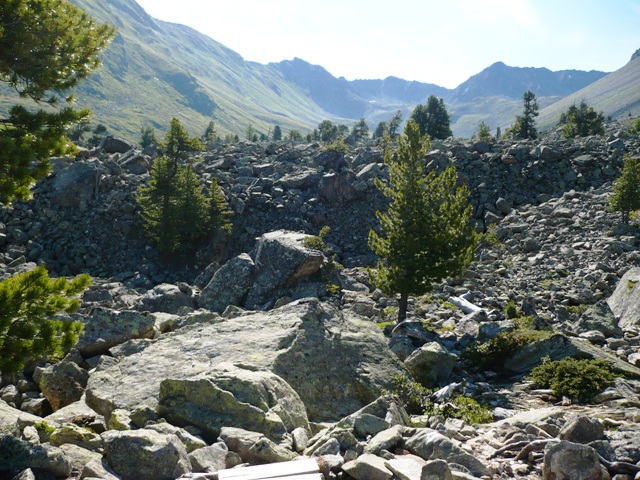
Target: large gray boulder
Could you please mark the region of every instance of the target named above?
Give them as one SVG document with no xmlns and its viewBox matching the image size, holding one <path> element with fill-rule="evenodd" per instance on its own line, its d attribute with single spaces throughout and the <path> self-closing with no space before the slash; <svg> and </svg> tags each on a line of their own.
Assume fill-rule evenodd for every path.
<svg viewBox="0 0 640 480">
<path fill-rule="evenodd" d="M 246 298 L 245 307 L 249 309 L 260 309 L 266 304 L 272 304 L 284 290 L 304 278 L 317 272 L 323 264 L 325 257 L 320 251 L 304 247 L 304 240 L 308 235 L 301 233 L 280 230 L 264 234 L 258 241 L 252 255 L 255 265 L 255 276 Z"/>
<path fill-rule="evenodd" d="M 67 360 L 51 365 L 44 369 L 40 378 L 39 385 L 42 392 L 54 411 L 80 400 L 84 392 L 89 376 L 88 372 L 73 362 Z"/>
<path fill-rule="evenodd" d="M 162 336 L 142 351 L 123 358 L 115 365 L 107 363 L 90 376 L 86 392 L 87 404 L 107 418 L 116 407 L 134 412 L 138 409 L 156 410 L 161 383 L 167 379 L 179 380 L 200 378 L 214 371 L 220 362 L 238 362 L 269 370 L 283 379 L 296 391 L 304 403 L 310 420 L 329 420 L 341 418 L 359 409 L 378 398 L 382 388 L 389 388 L 392 376 L 405 370 L 389 349 L 382 333 L 375 324 L 348 312 L 343 313 L 316 299 L 303 299 L 269 312 L 258 312 L 211 323 L 195 324 Z"/>
<path fill-rule="evenodd" d="M 158 412 L 173 424 L 184 425 L 195 425 L 215 439 L 223 426 L 230 425 L 264 434 L 268 437 L 280 440 L 287 433 L 301 426 L 310 433 L 310 429 L 304 405 L 295 391 L 280 377 L 270 372 L 239 364 L 221 363 L 216 369 L 201 377 L 189 379 L 165 379 L 160 385 Z"/>
<path fill-rule="evenodd" d="M 442 384 L 448 380 L 458 357 L 450 352 L 440 344 L 436 342 L 430 342 L 416 350 L 403 362 L 416 381 L 429 388 Z"/>
<path fill-rule="evenodd" d="M 608 480 L 610 477 L 605 467 L 601 465 L 596 450 L 589 446 L 574 443 L 563 440 L 557 443 L 548 445 L 545 449 L 543 469 L 543 480 L 550 480 L 564 479 L 568 480 Z"/>
<path fill-rule="evenodd" d="M 247 293 L 253 282 L 255 271 L 255 265 L 249 254 L 243 253 L 230 260 L 217 270 L 210 281 L 201 292 L 198 298 L 198 306 L 215 312 L 222 313 L 230 305 L 242 306 Z"/>
<path fill-rule="evenodd" d="M 63 207 L 78 207 L 82 203 L 93 199 L 98 192 L 100 172 L 95 165 L 81 162 L 77 162 L 58 172 L 52 180 L 51 201 L 58 206 Z"/>
<path fill-rule="evenodd" d="M 624 330 L 638 331 L 640 328 L 640 267 L 633 267 L 625 273 L 611 296 L 607 301 L 611 310 L 618 320 L 618 326 Z"/>
<path fill-rule="evenodd" d="M 640 369 L 619 358 L 614 354 L 593 345 L 589 342 L 578 338 L 567 337 L 561 334 L 555 334 L 548 338 L 530 343 L 505 360 L 504 367 L 518 373 L 528 373 L 536 366 L 542 363 L 544 357 L 548 357 L 554 362 L 568 357 L 594 359 L 601 359 L 607 362 L 614 371 L 635 377 L 640 378 Z"/>
<path fill-rule="evenodd" d="M 102 434 L 105 448 L 104 457 L 107 463 L 122 480 L 172 480 L 191 471 L 191 466 L 186 449 L 177 436 L 173 435 L 165 435 L 149 429 L 139 429 L 141 430 L 119 431 L 111 430 Z"/>
<path fill-rule="evenodd" d="M 110 348 L 132 339 L 145 338 L 152 338 L 154 334 L 155 318 L 147 312 L 125 311 L 120 311 L 99 307 L 93 309 L 89 316 L 78 315 L 75 319 L 80 321 L 85 325 L 76 347 L 85 358 L 107 353 Z"/>
</svg>

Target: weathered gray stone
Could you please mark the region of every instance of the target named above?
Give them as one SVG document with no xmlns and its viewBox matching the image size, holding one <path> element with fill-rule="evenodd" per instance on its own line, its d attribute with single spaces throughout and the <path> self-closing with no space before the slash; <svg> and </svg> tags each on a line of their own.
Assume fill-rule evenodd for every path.
<svg viewBox="0 0 640 480">
<path fill-rule="evenodd" d="M 218 442 L 213 445 L 197 449 L 188 455 L 192 468 L 193 472 L 215 472 L 226 468 L 226 457 L 228 453 L 228 448 L 224 442 Z"/>
<path fill-rule="evenodd" d="M 575 443 L 583 444 L 587 444 L 593 441 L 599 440 L 604 437 L 604 428 L 602 424 L 598 419 L 592 418 L 582 414 L 577 414 L 566 423 L 559 433 L 558 438 Z"/>
<path fill-rule="evenodd" d="M 609 480 L 610 477 L 605 468 L 601 465 L 595 450 L 589 446 L 573 443 L 566 441 L 561 441 L 554 444 L 549 444 L 545 450 L 543 469 L 543 480 L 555 480 L 559 479 L 568 480 Z"/>
<path fill-rule="evenodd" d="M 120 311 L 99 307 L 94 309 L 88 317 L 78 316 L 77 320 L 83 321 L 84 327 L 83 331 L 75 348 L 79 350 L 83 356 L 88 357 L 107 353 L 110 348 L 134 338 L 149 338 L 153 336 L 155 320 L 151 314 L 132 311 Z"/>
<path fill-rule="evenodd" d="M 253 282 L 253 278 L 255 273 L 255 266 L 253 261 L 248 254 L 244 253 L 226 262 L 221 268 L 216 271 L 211 280 L 201 292 L 198 298 L 198 305 L 202 308 L 221 313 L 230 305 L 235 305 L 239 306 L 243 305 L 245 297 Z"/>
<path fill-rule="evenodd" d="M 281 230 L 264 234 L 258 241 L 252 254 L 255 264 L 255 275 L 253 283 L 248 292 L 245 304 L 246 308 L 257 309 L 268 303 L 272 303 L 282 292 L 285 288 L 318 271 L 325 259 L 324 255 L 319 251 L 305 247 L 303 241 L 309 235 Z"/>
<path fill-rule="evenodd" d="M 122 480 L 172 480 L 192 470 L 185 447 L 175 435 L 164 435 L 149 429 L 141 429 L 133 431 L 109 431 L 102 434 L 105 446 L 104 457 L 108 464 Z"/>
<path fill-rule="evenodd" d="M 403 438 L 404 427 L 398 425 L 382 431 L 375 435 L 372 439 L 368 441 L 364 449 L 365 453 L 371 453 L 377 455 L 384 450 L 391 452 L 400 444 Z"/>
<path fill-rule="evenodd" d="M 607 301 L 613 313 L 618 319 L 618 326 L 624 330 L 629 330 L 636 331 L 640 329 L 640 267 L 633 267 L 627 271 L 619 282 L 614 292 Z"/>
<path fill-rule="evenodd" d="M 450 376 L 458 357 L 448 351 L 440 344 L 436 342 L 431 342 L 414 351 L 403 363 L 416 380 L 426 387 L 434 387 L 447 381 Z"/>
<path fill-rule="evenodd" d="M 354 174 L 350 171 L 343 171 L 339 173 L 330 173 L 323 176 L 320 181 L 318 187 L 318 192 L 321 197 L 330 203 L 337 204 L 347 202 L 355 199 L 359 196 L 359 192 L 354 187 L 352 183 L 354 179 Z"/>
<path fill-rule="evenodd" d="M 91 375 L 86 392 L 87 404 L 106 417 L 116 408 L 134 410 L 143 406 L 155 411 L 161 382 L 169 378 L 176 380 L 195 378 L 210 372 L 214 363 L 221 361 L 249 363 L 271 371 L 286 381 L 298 394 L 306 406 L 310 419 L 334 419 L 343 417 L 375 400 L 379 395 L 382 388 L 387 388 L 393 375 L 405 371 L 387 346 L 383 334 L 374 323 L 349 314 L 342 313 L 314 299 L 304 299 L 270 312 L 260 312 L 222 321 L 214 324 L 198 324 L 164 335 L 141 352 L 124 358 L 115 365 L 99 368 Z"/>
<path fill-rule="evenodd" d="M 426 460 L 435 460 L 440 459 L 448 462 L 462 465 L 472 472 L 472 474 L 479 477 L 488 474 L 488 470 L 482 463 L 482 462 L 466 451 L 457 446 L 454 442 L 441 434 L 435 431 L 428 429 L 423 429 L 418 431 L 415 435 L 406 440 L 405 444 L 407 449 Z"/>
<path fill-rule="evenodd" d="M 71 473 L 72 467 L 71 461 L 61 449 L 49 444 L 35 445 L 14 437 L 0 434 L 0 471 L 20 472 L 28 468 L 35 469 L 41 469 L 57 477 L 62 477 L 66 478 Z"/>
<path fill-rule="evenodd" d="M 82 162 L 72 164 L 67 168 L 60 171 L 52 179 L 51 201 L 55 204 L 62 207 L 78 207 L 82 202 L 86 202 L 92 199 L 97 193 L 100 172 L 95 166 Z"/>
<path fill-rule="evenodd" d="M 607 337 L 622 337 L 622 330 L 619 326 L 615 316 L 611 310 L 608 303 L 604 301 L 600 301 L 583 313 L 576 324 L 576 333 L 582 333 L 592 331 L 599 331 Z"/>
<path fill-rule="evenodd" d="M 161 284 L 146 293 L 141 297 L 141 301 L 139 309 L 154 312 L 178 313 L 184 307 L 191 309 L 196 309 L 196 301 L 192 291 L 184 291 L 178 285 L 168 284 Z"/>
<path fill-rule="evenodd" d="M 102 459 L 102 453 L 81 447 L 72 443 L 65 443 L 59 446 L 59 447 L 69 460 L 73 470 L 80 471 L 83 469 L 86 464 L 92 461 L 98 461 Z"/>
<path fill-rule="evenodd" d="M 123 139 L 109 135 L 107 135 L 100 141 L 99 148 L 103 149 L 107 153 L 125 153 L 132 149 L 133 149 L 133 145 Z"/>
<path fill-rule="evenodd" d="M 43 370 L 40 378 L 39 385 L 42 392 L 54 411 L 78 401 L 83 395 L 89 376 L 88 372 L 73 362 L 67 361 L 63 361 L 58 363 L 51 365 Z"/>
<path fill-rule="evenodd" d="M 298 458 L 297 454 L 278 445 L 268 439 L 262 434 L 232 427 L 225 427 L 221 429 L 220 438 L 226 444 L 230 451 L 237 453 L 241 458 L 243 462 L 254 463 L 272 463 L 282 461 L 289 461 Z"/>
<path fill-rule="evenodd" d="M 165 379 L 160 386 L 158 412 L 172 423 L 182 425 L 194 425 L 216 438 L 223 426 L 232 426 L 262 433 L 271 438 L 280 439 L 287 433 L 301 426 L 310 432 L 304 405 L 295 391 L 281 378 L 273 373 L 244 365 L 222 363 L 205 375 L 191 379 Z"/>
<path fill-rule="evenodd" d="M 348 475 L 356 480 L 389 480 L 393 477 L 393 473 L 386 467 L 384 459 L 372 454 L 365 453 L 355 460 L 345 463 L 342 468 Z"/>
<path fill-rule="evenodd" d="M 522 373 L 530 372 L 535 366 L 541 364 L 544 357 L 548 357 L 552 360 L 560 360 L 567 357 L 601 359 L 609 363 L 613 370 L 636 377 L 640 377 L 640 369 L 620 359 L 615 355 L 593 345 L 583 339 L 567 337 L 561 334 L 555 334 L 548 338 L 530 343 L 504 361 L 504 367 L 515 372 Z"/>
<path fill-rule="evenodd" d="M 50 437 L 50 443 L 55 446 L 61 446 L 65 444 L 72 444 L 91 451 L 98 451 L 102 449 L 103 442 L 101 437 L 97 434 L 87 429 L 71 423 L 67 423 L 54 430 Z"/>
<path fill-rule="evenodd" d="M 176 435 L 185 446 L 188 453 L 190 453 L 207 445 L 205 441 L 193 435 L 184 429 L 175 426 L 164 421 L 152 424 L 147 424 L 146 428 L 166 435 L 171 434 Z"/>
</svg>

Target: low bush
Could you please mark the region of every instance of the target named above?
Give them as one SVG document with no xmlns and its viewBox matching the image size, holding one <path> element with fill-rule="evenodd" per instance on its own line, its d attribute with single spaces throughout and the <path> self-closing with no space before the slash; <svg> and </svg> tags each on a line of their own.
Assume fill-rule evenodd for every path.
<svg viewBox="0 0 640 480">
<path fill-rule="evenodd" d="M 493 338 L 483 343 L 473 342 L 463 353 L 463 358 L 473 364 L 489 368 L 502 367 L 504 360 L 525 346 L 533 342 L 547 338 L 551 336 L 552 332 L 544 330 L 536 330 L 521 327 L 514 330 L 500 333 Z"/>
<path fill-rule="evenodd" d="M 587 402 L 600 393 L 616 378 L 609 365 L 603 360 L 565 358 L 558 361 L 551 361 L 547 359 L 540 365 L 534 368 L 531 374 L 532 380 L 542 388 L 550 388 L 556 397 L 564 396 L 580 402 Z"/>
<path fill-rule="evenodd" d="M 392 377 L 391 384 L 391 389 L 387 392 L 397 396 L 401 404 L 410 415 L 422 415 L 429 401 L 428 399 L 432 391 L 415 381 L 405 374 L 397 374 Z"/>
<path fill-rule="evenodd" d="M 431 403 L 426 406 L 424 413 L 426 415 L 441 415 L 447 418 L 452 418 L 459 419 L 470 425 L 481 423 L 487 423 L 493 421 L 493 416 L 491 411 L 486 407 L 480 404 L 473 398 L 461 395 L 455 395 L 442 404 Z"/>
<path fill-rule="evenodd" d="M 472 398 L 461 395 L 454 395 L 443 403 L 436 403 L 431 400 L 432 391 L 428 389 L 404 374 L 398 374 L 392 378 L 392 389 L 388 392 L 397 396 L 407 412 L 412 415 L 441 415 L 447 418 L 454 418 L 464 420 L 467 424 L 486 423 L 492 421 L 493 417 L 491 411 Z"/>
</svg>

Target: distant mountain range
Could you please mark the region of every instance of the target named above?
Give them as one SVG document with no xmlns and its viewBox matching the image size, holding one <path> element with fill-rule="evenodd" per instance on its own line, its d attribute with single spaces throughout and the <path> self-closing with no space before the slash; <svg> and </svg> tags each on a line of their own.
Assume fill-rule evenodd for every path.
<svg viewBox="0 0 640 480">
<path fill-rule="evenodd" d="M 115 134 L 137 142 L 141 128 L 151 126 L 163 132 L 173 117 L 178 117 L 194 135 L 202 133 L 212 119 L 220 134 L 233 133 L 242 137 L 249 124 L 259 133 L 268 133 L 278 124 L 285 133 L 294 128 L 304 134 L 326 119 L 352 126 L 359 118 L 365 118 L 372 129 L 382 120 L 389 120 L 399 109 L 407 119 L 416 104 L 425 103 L 430 94 L 443 98 L 451 116 L 454 135 L 467 138 L 476 132 L 480 121 L 485 121 L 492 129 L 508 127 L 522 110 L 522 94 L 529 89 L 535 92 L 541 107 L 568 105 L 576 101 L 598 99 L 594 107 L 614 117 L 640 114 L 638 101 L 640 77 L 635 66 L 640 60 L 636 58 L 616 73 L 568 70 L 553 72 L 545 68 L 515 68 L 498 62 L 470 78 L 455 89 L 392 77 L 381 80 L 348 80 L 334 77 L 322 67 L 297 58 L 267 65 L 246 61 L 238 54 L 212 39 L 186 26 L 160 21 L 151 17 L 133 0 L 70 0 L 99 21 L 108 22 L 116 27 L 118 34 L 104 55 L 104 67 L 75 90 L 79 106 L 90 108 L 94 113 L 94 123 L 103 123 Z M 552 109 L 548 115 L 543 108 L 540 118 L 548 128 L 559 114 Z M 0 107 L 10 99 L 0 99 Z M 613 96 L 617 101 L 606 103 Z"/>
</svg>

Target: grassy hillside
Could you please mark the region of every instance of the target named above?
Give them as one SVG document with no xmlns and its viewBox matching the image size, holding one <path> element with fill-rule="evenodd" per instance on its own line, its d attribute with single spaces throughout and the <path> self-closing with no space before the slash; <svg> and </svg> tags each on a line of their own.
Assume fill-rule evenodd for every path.
<svg viewBox="0 0 640 480">
<path fill-rule="evenodd" d="M 138 140 L 140 128 L 150 126 L 164 131 L 172 117 L 178 117 L 193 134 L 201 134 L 211 120 L 215 121 L 220 134 L 231 133 L 242 135 L 250 122 L 258 132 L 266 133 L 276 125 L 280 125 L 285 133 L 293 127 L 305 133 L 328 115 L 298 89 L 284 81 L 280 75 L 265 66 L 245 61 L 241 56 L 208 37 L 188 27 L 156 20 L 149 16 L 132 0 L 111 0 L 107 2 L 96 2 L 92 0 L 70 0 L 98 20 L 109 22 L 117 28 L 118 34 L 104 56 L 104 68 L 77 88 L 78 106 L 88 106 L 94 113 L 94 123 L 105 123 L 111 132 L 134 140 Z"/>
<path fill-rule="evenodd" d="M 614 119 L 623 119 L 629 116 L 635 117 L 640 115 L 640 56 L 637 56 L 622 68 L 614 72 L 586 87 L 541 110 L 537 120 L 539 129 L 544 130 L 554 127 L 559 121 L 561 114 L 574 104 L 578 104 L 583 100 L 597 111 L 602 111 L 606 117 L 610 116 Z"/>
</svg>

